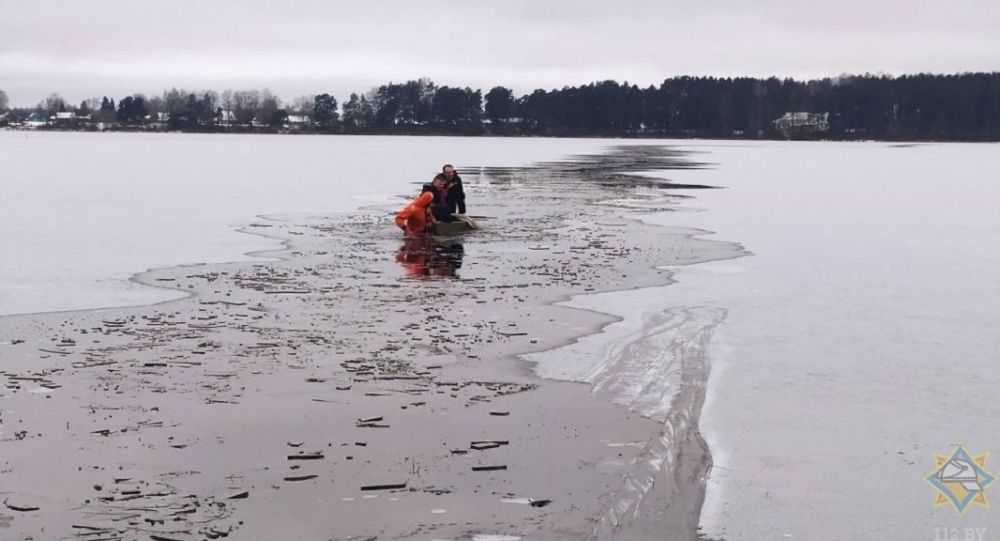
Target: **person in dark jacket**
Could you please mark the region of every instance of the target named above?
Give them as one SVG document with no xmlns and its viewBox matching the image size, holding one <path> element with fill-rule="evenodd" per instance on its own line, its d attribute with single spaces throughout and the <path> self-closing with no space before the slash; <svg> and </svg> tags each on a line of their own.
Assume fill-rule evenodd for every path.
<svg viewBox="0 0 1000 541">
<path fill-rule="evenodd" d="M 434 194 L 434 201 L 430 208 L 431 212 L 436 220 L 442 222 L 453 222 L 461 219 L 455 217 L 455 213 L 464 215 L 466 211 L 465 195 L 461 178 L 450 163 L 442 167 L 442 173 L 436 175 L 430 184 L 425 184 L 422 189 L 422 193 L 430 192 Z"/>
<path fill-rule="evenodd" d="M 429 208 L 431 213 L 435 219 L 440 222 L 453 222 L 457 220 L 453 215 L 453 206 L 449 201 L 450 191 L 446 180 L 444 174 L 437 174 L 430 184 L 424 184 L 421 193 L 429 193 L 433 194 L 433 201 Z"/>
<path fill-rule="evenodd" d="M 453 165 L 447 164 L 442 167 L 442 174 L 446 181 L 448 190 L 447 203 L 451 213 L 466 214 L 466 210 L 465 195 L 461 178 L 458 174 Z"/>
</svg>

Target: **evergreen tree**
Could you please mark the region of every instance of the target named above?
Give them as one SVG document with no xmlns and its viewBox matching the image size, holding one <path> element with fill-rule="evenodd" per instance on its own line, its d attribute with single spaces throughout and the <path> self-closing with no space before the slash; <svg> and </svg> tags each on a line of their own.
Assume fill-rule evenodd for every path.
<svg viewBox="0 0 1000 541">
<path fill-rule="evenodd" d="M 489 91 L 486 95 L 485 114 L 494 124 L 499 124 L 507 122 L 514 114 L 515 99 L 512 90 L 501 86 L 496 86 Z"/>
<path fill-rule="evenodd" d="M 343 124 L 349 129 L 363 129 L 371 125 L 372 119 L 372 110 L 366 98 L 355 93 L 351 93 L 348 102 L 343 105 Z"/>
<path fill-rule="evenodd" d="M 802 81 L 776 78 L 673 77 L 645 88 L 610 80 L 549 90 L 538 89 L 517 99 L 510 89 L 498 85 L 485 94 L 485 116 L 500 127 L 517 116 L 516 132 L 555 135 L 646 135 L 680 137 L 814 137 L 855 139 L 1000 140 L 1000 72 L 947 75 L 920 74 L 895 77 L 868 74 Z M 437 86 L 427 78 L 378 86 L 367 95 L 353 94 L 344 105 L 343 118 L 347 130 L 377 129 L 402 132 L 439 130 L 469 133 L 479 129 L 484 112 L 482 91 L 467 87 Z M 127 96 L 118 103 L 108 97 L 80 104 L 79 112 L 104 122 L 142 123 L 148 113 L 168 113 L 173 129 L 214 129 L 218 118 L 227 126 L 250 127 L 252 121 L 277 127 L 284 123 L 286 111 L 278 98 L 267 91 L 188 92 L 174 88 L 149 101 L 139 95 Z M 297 113 L 308 109 L 318 127 L 330 131 L 338 127 L 337 101 L 332 95 L 324 94 L 294 103 Z M 71 109 L 57 93 L 37 105 L 38 112 L 55 113 Z M 0 93 L 0 108 L 9 106 Z"/>
<path fill-rule="evenodd" d="M 333 95 L 325 93 L 314 97 L 313 119 L 320 128 L 329 130 L 336 126 L 339 119 L 337 102 Z"/>
</svg>

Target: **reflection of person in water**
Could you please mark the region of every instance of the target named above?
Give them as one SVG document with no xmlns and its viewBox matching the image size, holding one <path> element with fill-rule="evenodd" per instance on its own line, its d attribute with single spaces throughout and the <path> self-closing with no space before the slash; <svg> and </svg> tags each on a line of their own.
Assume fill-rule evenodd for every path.
<svg viewBox="0 0 1000 541">
<path fill-rule="evenodd" d="M 464 255 L 464 249 L 462 243 L 439 243 L 426 236 L 420 237 L 407 238 L 396 254 L 396 260 L 405 270 L 408 276 L 418 278 L 455 277 L 459 268 L 461 268 Z"/>
</svg>

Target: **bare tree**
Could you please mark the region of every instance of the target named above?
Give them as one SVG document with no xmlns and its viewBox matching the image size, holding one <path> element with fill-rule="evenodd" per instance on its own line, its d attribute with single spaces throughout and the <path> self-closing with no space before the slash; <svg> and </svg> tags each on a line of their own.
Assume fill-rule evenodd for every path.
<svg viewBox="0 0 1000 541">
<path fill-rule="evenodd" d="M 101 98 L 93 97 L 82 101 L 79 108 L 81 112 L 85 112 L 93 113 L 100 110 L 101 105 L 102 101 Z"/>
<path fill-rule="evenodd" d="M 39 105 L 40 108 L 50 113 L 61 112 L 66 110 L 66 102 L 62 97 L 55 93 L 54 93 L 49 96 L 41 103 Z"/>
<path fill-rule="evenodd" d="M 235 105 L 234 96 L 234 91 L 226 89 L 228 90 L 223 91 L 220 98 L 220 104 L 223 109 L 230 112 L 232 111 Z"/>
<path fill-rule="evenodd" d="M 249 90 L 247 91 L 237 91 L 232 93 L 232 99 L 233 103 L 232 111 L 238 124 L 250 124 L 252 121 L 258 109 L 260 101 L 260 93 L 256 90 Z"/>
<path fill-rule="evenodd" d="M 163 108 L 171 115 L 179 115 L 184 113 L 187 102 L 187 92 L 173 87 L 171 90 L 164 92 L 162 100 Z"/>
<path fill-rule="evenodd" d="M 217 91 L 211 90 L 207 90 L 203 92 L 202 99 L 205 108 L 210 111 L 214 114 L 215 110 L 219 107 L 220 103 L 220 97 Z"/>
<path fill-rule="evenodd" d="M 155 115 L 162 112 L 166 112 L 166 108 L 165 103 L 163 98 L 158 96 L 153 96 L 147 100 L 145 105 L 147 111 L 151 114 Z"/>
<path fill-rule="evenodd" d="M 280 124 L 283 120 L 280 99 L 271 93 L 267 88 L 260 92 L 258 106 L 255 116 L 255 119 L 259 122 L 274 126 Z"/>
<path fill-rule="evenodd" d="M 304 95 L 293 99 L 289 112 L 299 115 L 312 115 L 313 111 L 315 96 L 311 95 Z"/>
</svg>

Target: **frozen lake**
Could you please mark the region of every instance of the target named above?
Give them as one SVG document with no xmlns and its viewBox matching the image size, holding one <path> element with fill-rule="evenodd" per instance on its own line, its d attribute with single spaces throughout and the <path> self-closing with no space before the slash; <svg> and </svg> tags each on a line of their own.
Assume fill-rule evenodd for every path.
<svg viewBox="0 0 1000 541">
<path fill-rule="evenodd" d="M 1000 212 L 1000 146 L 984 144 L 897 145 L 869 143 L 764 143 L 682 143 L 717 165 L 713 170 L 668 172 L 672 180 L 727 186 L 725 190 L 686 192 L 698 198 L 680 205 L 682 211 L 655 216 L 649 221 L 714 230 L 716 239 L 741 241 L 754 256 L 677 269 L 677 283 L 663 290 L 662 300 L 672 306 L 720 307 L 728 312 L 711 343 L 712 370 L 701 426 L 715 459 L 702 518 L 706 535 L 727 540 L 933 539 L 946 528 L 988 528 L 988 537 L 1000 532 L 1000 517 L 994 509 L 972 507 L 962 516 L 949 506 L 934 507 L 935 489 L 924 479 L 935 465 L 935 454 L 949 454 L 960 443 L 972 454 L 1000 451 L 1000 403 L 995 399 L 1000 378 Z M 986 468 L 996 474 L 1000 467 L 992 458 Z M 989 499 L 1000 494 L 996 485 L 986 493 Z"/>
<path fill-rule="evenodd" d="M 976 507 L 961 516 L 949 507 L 934 507 L 935 490 L 925 479 L 936 457 L 963 443 L 972 454 L 1000 451 L 997 356 L 1000 352 L 1000 146 L 967 144 L 901 145 L 869 143 L 683 142 L 670 143 L 699 153 L 693 158 L 714 163 L 711 169 L 665 172 L 671 180 L 725 186 L 723 190 L 695 190 L 671 212 L 644 216 L 650 222 L 716 231 L 714 238 L 743 243 L 753 256 L 675 269 L 678 283 L 666 287 L 576 298 L 574 304 L 622 315 L 624 321 L 576 344 L 575 356 L 623 349 L 651 315 L 676 314 L 675 331 L 701 324 L 683 313 L 710 319 L 713 332 L 708 350 L 712 368 L 700 426 L 715 460 L 702 519 L 707 536 L 723 539 L 937 539 L 941 528 L 983 528 L 1000 532 L 1000 514 Z M 262 214 L 329 213 L 389 202 L 416 189 L 412 182 L 428 180 L 443 163 L 509 166 L 596 152 L 621 140 L 93 134 L 0 132 L 0 232 L 0 314 L 143 304 L 171 298 L 175 293 L 132 285 L 127 278 L 150 267 L 244 259 L 247 252 L 275 247 L 270 240 L 235 231 Z M 669 351 L 678 341 L 645 334 L 649 355 Z"/>
<path fill-rule="evenodd" d="M 0 315 L 114 306 L 139 305 L 176 298 L 177 292 L 147 288 L 128 282 L 131 275 L 154 267 L 245 259 L 247 252 L 277 247 L 273 241 L 235 231 L 263 214 L 326 213 L 351 210 L 367 204 L 385 203 L 417 189 L 411 182 L 429 181 L 443 163 L 504 166 L 558 159 L 571 154 L 597 151 L 610 142 L 600 140 L 409 137 L 50 133 L 0 131 L 0 235 Z"/>
<path fill-rule="evenodd" d="M 1000 531 L 1000 514 L 974 505 L 961 514 L 949 505 L 934 506 L 938 493 L 927 480 L 938 455 L 950 455 L 960 443 L 973 456 L 1000 450 L 997 360 L 1000 353 L 1000 146 L 979 144 L 892 145 L 879 143 L 675 142 L 712 168 L 648 173 L 678 182 L 725 187 L 718 190 L 680 190 L 695 199 L 668 202 L 654 189 L 636 195 L 635 208 L 672 204 L 675 211 L 639 215 L 647 222 L 716 232 L 702 237 L 742 243 L 752 256 L 674 268 L 674 285 L 574 297 L 567 305 L 612 314 L 622 319 L 600 332 L 555 350 L 527 355 L 541 375 L 587 381 L 612 399 L 665 423 L 663 439 L 646 447 L 650 460 L 635 467 L 622 509 L 628 509 L 648 479 L 662 479 L 689 419 L 668 415 L 687 395 L 681 375 L 707 358 L 711 367 L 699 426 L 714 458 L 701 517 L 702 532 L 711 540 L 802 540 L 949 539 L 952 532 Z M 999 465 L 988 461 L 986 470 L 995 476 Z M 987 501 L 1000 488 L 987 488 Z"/>
</svg>

